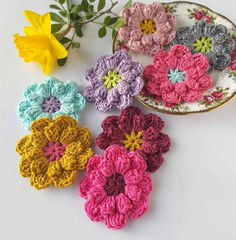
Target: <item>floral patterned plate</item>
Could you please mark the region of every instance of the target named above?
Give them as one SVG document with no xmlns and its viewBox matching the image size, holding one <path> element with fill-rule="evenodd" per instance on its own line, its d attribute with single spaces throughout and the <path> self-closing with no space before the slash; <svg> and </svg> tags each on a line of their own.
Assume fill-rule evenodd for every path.
<svg viewBox="0 0 236 240">
<path fill-rule="evenodd" d="M 169 108 L 165 106 L 160 102 L 155 101 L 151 96 L 143 96 L 139 95 L 135 98 L 146 106 L 154 110 L 170 114 L 175 114 L 177 115 L 194 113 L 205 112 L 215 109 L 223 105 L 233 99 L 236 95 L 236 57 L 234 57 L 229 67 L 228 67 L 222 71 L 214 70 L 211 74 L 214 81 L 211 89 L 203 94 L 203 97 L 199 101 L 192 103 L 182 103 L 172 108 Z M 180 1 L 175 1 L 177 2 L 163 3 L 163 4 L 168 12 L 175 14 L 177 19 L 177 24 L 176 29 L 182 26 L 192 26 L 194 22 L 203 19 L 209 23 L 214 24 L 221 24 L 225 25 L 228 29 L 231 37 L 236 40 L 236 25 L 225 17 L 219 14 L 200 4 L 188 2 Z M 112 50 L 113 52 L 120 49 L 124 49 L 128 51 L 134 59 L 139 61 L 145 66 L 152 63 L 152 58 L 141 54 L 136 54 L 127 47 L 125 42 L 120 39 L 117 34 L 113 42 Z"/>
</svg>

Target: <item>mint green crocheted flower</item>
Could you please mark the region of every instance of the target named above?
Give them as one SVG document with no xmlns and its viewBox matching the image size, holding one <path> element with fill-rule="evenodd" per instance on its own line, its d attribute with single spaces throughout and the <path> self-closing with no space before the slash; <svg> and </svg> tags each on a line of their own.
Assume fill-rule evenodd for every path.
<svg viewBox="0 0 236 240">
<path fill-rule="evenodd" d="M 78 121 L 79 119 L 79 111 L 85 107 L 85 98 L 78 92 L 77 87 L 75 82 L 69 81 L 62 83 L 58 81 L 55 77 L 48 77 L 43 83 L 39 84 L 34 83 L 25 89 L 24 96 L 25 99 L 18 104 L 18 114 L 23 121 L 22 123 L 24 128 L 28 129 L 33 121 L 39 118 L 46 117 L 53 119 L 60 115 L 68 115 L 74 118 Z"/>
</svg>

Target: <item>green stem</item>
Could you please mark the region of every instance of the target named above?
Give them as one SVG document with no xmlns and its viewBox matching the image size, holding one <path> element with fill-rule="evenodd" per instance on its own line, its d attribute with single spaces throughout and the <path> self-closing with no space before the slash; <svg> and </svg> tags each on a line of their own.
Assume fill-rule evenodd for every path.
<svg viewBox="0 0 236 240">
<path fill-rule="evenodd" d="M 92 23 L 100 25 L 105 26 L 103 23 L 93 21 L 95 22 Z M 108 26 L 106 25 L 107 28 L 114 29 L 110 26 Z"/>
<path fill-rule="evenodd" d="M 76 34 L 75 31 L 74 32 L 71 39 L 70 44 L 66 47 L 67 51 L 71 46 L 73 42 L 75 35 Z"/>
<path fill-rule="evenodd" d="M 71 22 L 70 14 L 69 7 L 69 0 L 66 0 L 66 4 L 67 12 L 66 10 L 68 22 L 69 25 Z"/>
</svg>

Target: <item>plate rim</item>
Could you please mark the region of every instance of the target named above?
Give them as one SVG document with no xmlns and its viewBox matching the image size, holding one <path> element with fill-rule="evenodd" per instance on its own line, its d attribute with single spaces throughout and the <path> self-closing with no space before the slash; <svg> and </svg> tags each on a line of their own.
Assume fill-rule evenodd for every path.
<svg viewBox="0 0 236 240">
<path fill-rule="evenodd" d="M 236 91 L 232 94 L 233 95 L 219 105 L 215 106 L 205 109 L 197 111 L 181 112 L 173 111 L 169 111 L 162 109 L 155 108 L 149 105 L 145 102 L 136 96 L 134 98 L 148 108 L 157 112 L 159 112 L 172 115 L 187 115 L 192 114 L 209 112 L 216 109 L 220 108 L 231 101 L 236 97 Z M 202 4 L 194 2 L 188 1 L 172 1 L 170 2 L 161 2 L 161 4 L 171 4 L 180 3 L 193 4 L 204 8 L 208 10 L 228 21 L 232 24 L 234 28 L 236 28 L 236 24 L 231 20 L 223 15 L 217 12 Z M 112 41 L 112 53 L 114 53 L 115 46 L 115 42 L 117 38 L 118 32 L 117 32 L 113 40 Z"/>
</svg>

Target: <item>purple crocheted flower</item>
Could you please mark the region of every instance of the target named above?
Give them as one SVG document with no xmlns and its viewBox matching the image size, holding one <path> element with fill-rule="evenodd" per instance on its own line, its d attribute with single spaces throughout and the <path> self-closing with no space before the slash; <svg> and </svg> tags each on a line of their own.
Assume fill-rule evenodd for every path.
<svg viewBox="0 0 236 240">
<path fill-rule="evenodd" d="M 86 87 L 84 92 L 84 96 L 87 100 L 91 102 L 95 102 L 98 110 L 106 112 L 112 109 L 124 109 L 131 104 L 132 96 L 138 95 L 141 90 L 142 90 L 144 83 L 142 79 L 142 71 L 143 69 L 140 63 L 136 61 L 131 61 L 129 54 L 124 51 L 118 51 L 113 54 L 100 57 L 97 61 L 96 66 L 86 71 L 85 75 L 85 79 L 90 82 L 90 86 Z"/>
</svg>

